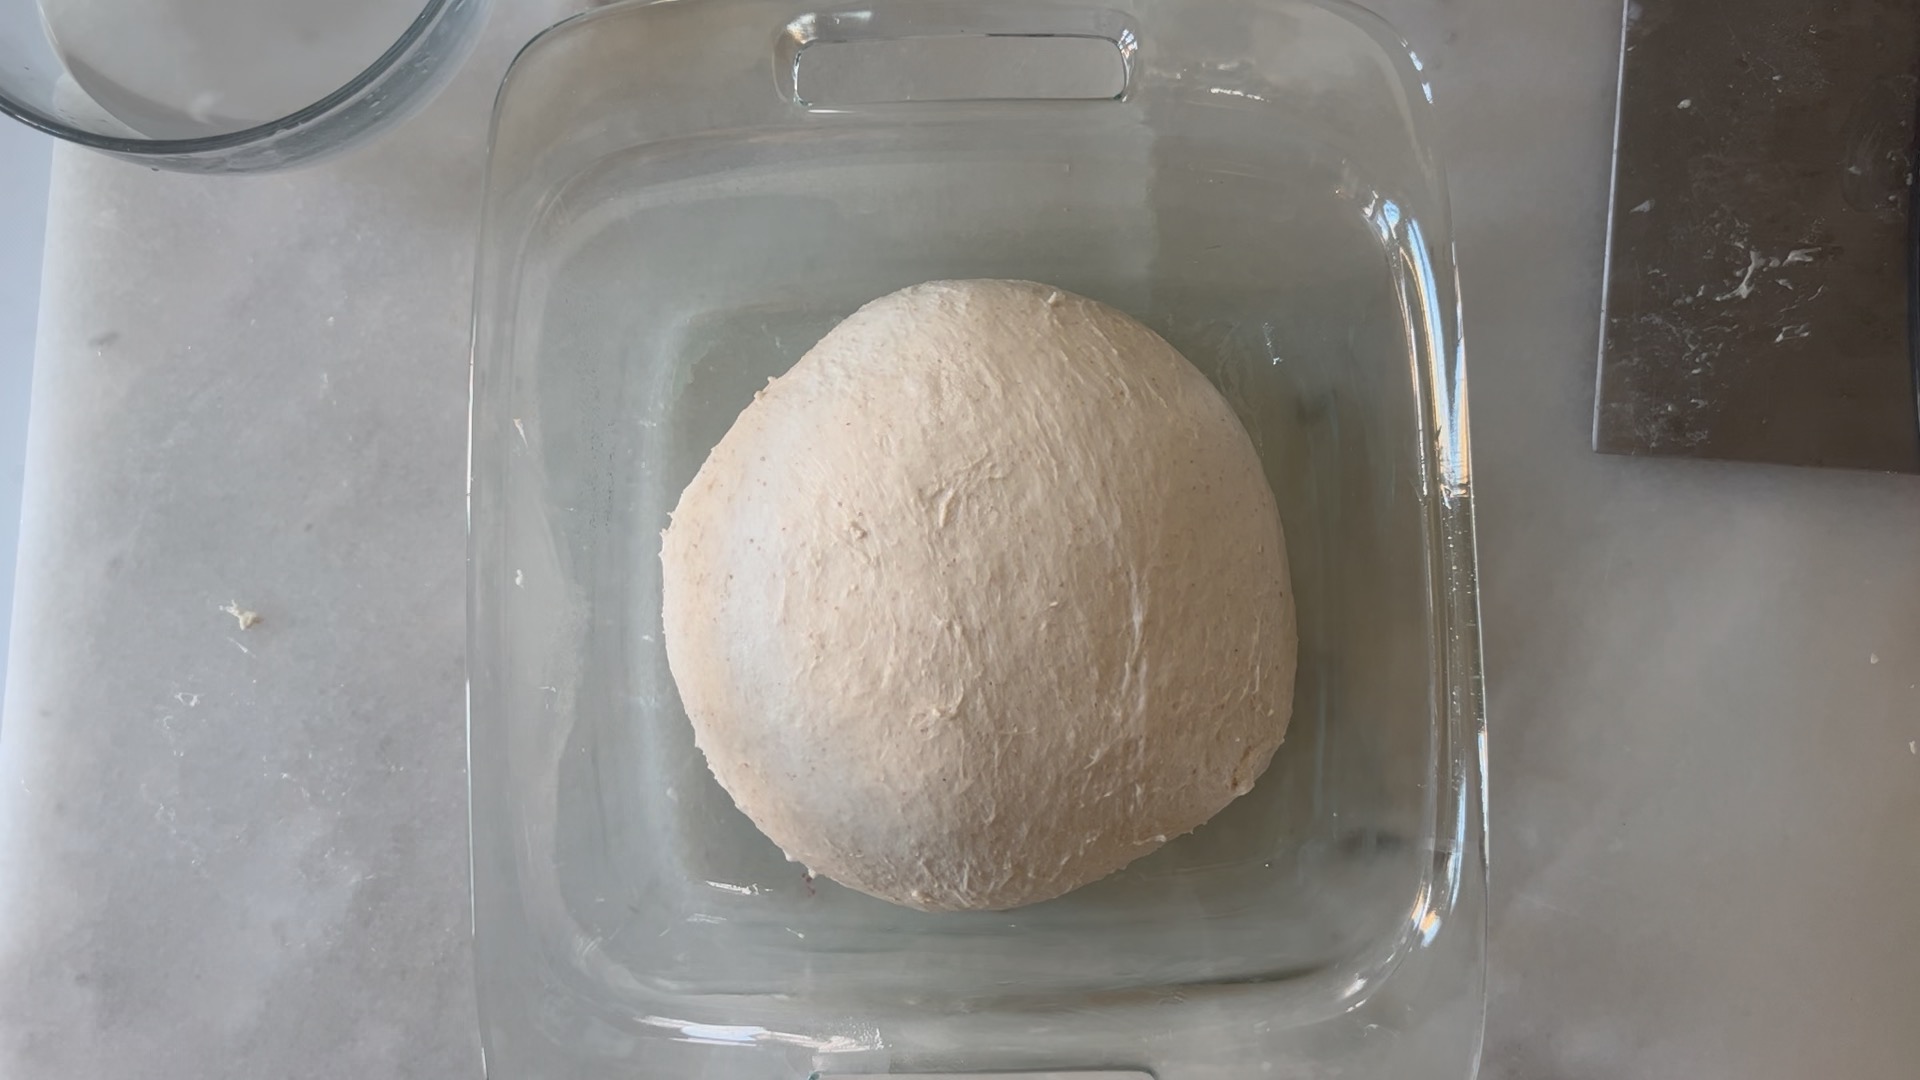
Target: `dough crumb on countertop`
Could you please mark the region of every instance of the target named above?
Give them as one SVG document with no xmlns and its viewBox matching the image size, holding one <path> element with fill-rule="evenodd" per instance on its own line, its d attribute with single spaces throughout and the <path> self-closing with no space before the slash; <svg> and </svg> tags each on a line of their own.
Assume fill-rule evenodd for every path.
<svg viewBox="0 0 1920 1080">
<path fill-rule="evenodd" d="M 239 629 L 243 631 L 250 629 L 261 621 L 261 616 L 255 611 L 241 608 L 235 600 L 218 609 L 223 613 L 230 615 L 236 619 Z"/>
</svg>

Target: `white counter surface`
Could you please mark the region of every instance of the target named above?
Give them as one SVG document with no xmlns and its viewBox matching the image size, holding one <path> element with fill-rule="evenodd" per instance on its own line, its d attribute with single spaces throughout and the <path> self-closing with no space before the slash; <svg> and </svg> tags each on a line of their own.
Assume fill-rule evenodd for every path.
<svg viewBox="0 0 1920 1080">
<path fill-rule="evenodd" d="M 0 689 L 4 689 L 6 641 L 12 602 L 29 401 L 41 272 L 51 153 L 54 140 L 22 125 L 0 124 Z"/>
</svg>

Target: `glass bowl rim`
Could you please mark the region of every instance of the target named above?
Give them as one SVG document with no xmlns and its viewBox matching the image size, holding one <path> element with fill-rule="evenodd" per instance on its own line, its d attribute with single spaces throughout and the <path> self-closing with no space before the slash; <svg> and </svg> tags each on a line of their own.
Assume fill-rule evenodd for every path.
<svg viewBox="0 0 1920 1080">
<path fill-rule="evenodd" d="M 326 117 L 346 105 L 390 72 L 459 0 L 429 0 L 398 39 L 373 62 L 345 84 L 315 102 L 284 116 L 229 133 L 188 139 L 142 139 L 104 135 L 73 127 L 0 93 L 0 112 L 44 133 L 75 144 L 113 154 L 136 157 L 175 157 L 214 154 L 249 146 Z"/>
</svg>

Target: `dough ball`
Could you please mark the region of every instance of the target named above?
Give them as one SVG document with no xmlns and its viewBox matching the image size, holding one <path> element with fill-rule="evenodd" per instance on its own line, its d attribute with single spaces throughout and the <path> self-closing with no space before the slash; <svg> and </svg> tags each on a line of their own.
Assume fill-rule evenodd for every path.
<svg viewBox="0 0 1920 1080">
<path fill-rule="evenodd" d="M 684 492 L 664 537 L 664 621 L 669 665 L 711 771 L 745 814 L 793 860 L 852 889 L 923 910 L 1007 909 L 1048 899 L 1108 875 L 1206 821 L 1253 786 L 1282 740 L 1291 707 L 1297 637 L 1281 522 L 1251 441 L 1225 400 L 1177 350 L 1129 316 L 1085 298 L 1031 282 L 981 280 L 926 283 L 877 299 L 844 321 L 747 407 Z"/>
</svg>

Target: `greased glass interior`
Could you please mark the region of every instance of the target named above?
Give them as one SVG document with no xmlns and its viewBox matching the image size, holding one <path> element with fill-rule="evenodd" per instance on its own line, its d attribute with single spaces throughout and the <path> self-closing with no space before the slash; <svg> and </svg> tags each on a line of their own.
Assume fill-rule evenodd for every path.
<svg viewBox="0 0 1920 1080">
<path fill-rule="evenodd" d="M 1141 1066 L 1168 1080 L 1258 1062 L 1326 1066 L 1378 1059 L 1392 1076 L 1465 1076 L 1477 1051 L 1483 890 L 1476 748 L 1480 719 L 1464 430 L 1444 192 L 1418 141 L 1424 103 L 1413 64 L 1367 15 L 1314 3 L 894 4 L 846 21 L 758 0 L 708 0 L 699 5 L 624 6 L 563 26 L 532 46 L 507 80 L 497 121 L 476 330 L 472 648 L 476 923 L 489 1061 L 512 1064 L 502 1075 L 791 1076 L 827 1072 Z M 918 914 L 806 877 L 730 805 L 695 750 L 660 647 L 658 534 L 680 491 L 753 393 L 867 299 L 931 278 L 1040 279 L 1121 307 L 1163 333 L 1221 387 L 1259 447 L 1288 532 L 1302 639 L 1294 723 L 1267 776 L 1216 820 L 1111 878 L 1051 903 L 999 914 Z M 779 80 L 809 35 L 951 32 L 957 22 L 1002 33 L 1085 28 L 1130 49 L 1129 89 L 1120 100 L 944 102 L 831 111 L 799 105 Z"/>
</svg>

